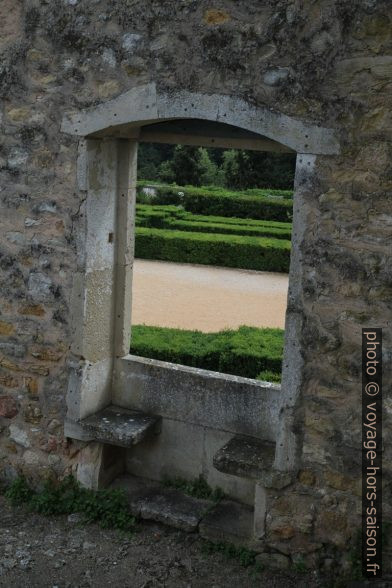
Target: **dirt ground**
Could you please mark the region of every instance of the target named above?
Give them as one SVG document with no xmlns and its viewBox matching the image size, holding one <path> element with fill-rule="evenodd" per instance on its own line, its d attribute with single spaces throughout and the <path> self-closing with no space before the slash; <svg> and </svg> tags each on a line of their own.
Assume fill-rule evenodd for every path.
<svg viewBox="0 0 392 588">
<path fill-rule="evenodd" d="M 236 328 L 242 325 L 262 327 L 273 327 L 284 328 L 285 314 L 287 303 L 288 276 L 285 274 L 187 264 L 182 264 L 136 259 L 134 263 L 133 288 L 132 323 L 188 329 L 196 329 L 206 332 L 212 332 L 227 328 Z"/>
<path fill-rule="evenodd" d="M 310 575 L 291 573 L 275 573 L 264 571 L 253 575 L 239 564 L 218 554 L 208 555 L 202 552 L 200 536 L 189 534 L 156 524 L 140 523 L 133 538 L 128 538 L 115 531 L 102 530 L 96 525 L 81 527 L 77 515 L 58 517 L 46 517 L 31 513 L 23 508 L 12 508 L 0 495 L 0 588 L 107 588 L 251 588 L 255 587 L 276 588 L 312 588 L 319 585 Z"/>
</svg>

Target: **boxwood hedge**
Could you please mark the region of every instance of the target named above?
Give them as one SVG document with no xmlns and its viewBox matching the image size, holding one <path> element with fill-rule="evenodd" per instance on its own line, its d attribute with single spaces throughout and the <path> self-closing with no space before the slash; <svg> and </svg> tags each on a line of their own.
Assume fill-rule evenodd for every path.
<svg viewBox="0 0 392 588">
<path fill-rule="evenodd" d="M 234 197 L 224 194 L 200 194 L 198 195 L 184 195 L 184 205 L 187 210 L 194 213 L 199 214 L 219 215 L 223 216 L 282 221 L 291 221 L 292 217 L 292 200 L 275 200 L 247 195 L 243 195 Z"/>
<path fill-rule="evenodd" d="M 182 204 L 186 210 L 198 214 L 213 215 L 282 221 L 290 221 L 292 217 L 292 211 L 293 201 L 287 197 L 291 192 L 275 190 L 254 190 L 243 192 L 235 192 L 219 188 L 203 188 L 160 185 L 154 187 L 155 195 L 145 195 L 142 190 L 148 185 L 144 182 L 139 182 L 138 193 L 138 201 L 153 204 Z"/>
<path fill-rule="evenodd" d="M 247 269 L 282 272 L 287 273 L 289 269 L 291 243 L 287 240 L 262 237 L 256 237 L 171 230 L 142 227 L 136 227 L 135 255 L 139 258 L 160 260 L 184 263 L 202 264 Z"/>
<path fill-rule="evenodd" d="M 280 377 L 283 351 L 283 339 L 284 331 L 280 329 L 248 327 L 244 325 L 236 330 L 226 330 L 215 333 L 203 333 L 199 331 L 186 330 L 140 325 L 134 325 L 132 329 L 132 335 L 130 353 L 141 356 L 245 377 L 263 379 L 270 381 L 279 381 Z"/>
<path fill-rule="evenodd" d="M 138 204 L 136 208 L 136 225 L 141 226 L 155 228 L 164 228 L 176 230 L 207 232 L 226 234 L 232 234 L 281 238 L 287 240 L 291 239 L 291 224 L 287 223 L 246 219 L 237 219 L 228 217 L 201 215 L 194 215 L 177 206 L 144 205 Z"/>
</svg>

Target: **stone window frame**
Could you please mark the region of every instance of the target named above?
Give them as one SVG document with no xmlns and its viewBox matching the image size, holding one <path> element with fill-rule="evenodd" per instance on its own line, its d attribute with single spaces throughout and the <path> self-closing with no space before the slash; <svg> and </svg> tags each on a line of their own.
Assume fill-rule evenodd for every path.
<svg viewBox="0 0 392 588">
<path fill-rule="evenodd" d="M 138 132 L 143 125 L 166 121 L 193 119 L 225 123 L 257 134 L 286 146 L 297 153 L 294 193 L 294 208 L 288 298 L 285 327 L 285 335 L 279 428 L 274 466 L 277 470 L 288 471 L 295 469 L 301 452 L 300 434 L 295 425 L 296 409 L 299 401 L 304 370 L 301 348 L 301 338 L 303 315 L 302 289 L 303 271 L 301 245 L 306 229 L 308 210 L 306 193 L 315 178 L 318 160 L 325 156 L 339 154 L 340 148 L 335 130 L 312 125 L 266 108 L 255 106 L 232 96 L 215 94 L 209 95 L 180 91 L 176 92 L 159 89 L 154 82 L 131 90 L 91 110 L 66 114 L 63 120 L 62 132 L 78 138 L 77 184 L 81 204 L 74 225 L 77 261 L 71 300 L 71 319 L 72 341 L 69 363 L 70 373 L 67 395 L 67 414 L 64 434 L 82 439 L 83 433 L 74 434 L 78 421 L 98 411 L 111 403 L 112 383 L 118 360 L 124 360 L 128 354 L 131 331 L 132 269 L 134 254 L 134 221 L 136 196 Z"/>
</svg>

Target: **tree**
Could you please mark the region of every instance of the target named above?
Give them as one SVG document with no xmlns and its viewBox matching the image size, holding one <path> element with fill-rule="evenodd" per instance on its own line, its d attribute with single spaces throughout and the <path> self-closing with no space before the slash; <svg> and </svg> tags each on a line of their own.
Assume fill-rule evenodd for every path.
<svg viewBox="0 0 392 588">
<path fill-rule="evenodd" d="M 201 159 L 201 154 L 198 147 L 190 146 L 177 145 L 174 150 L 173 158 L 169 163 L 169 167 L 165 168 L 167 173 L 171 171 L 173 173 L 174 181 L 179 185 L 192 185 L 197 186 L 201 185 L 202 170 Z"/>
<path fill-rule="evenodd" d="M 163 144 L 140 143 L 138 150 L 138 179 L 155 180 L 160 179 L 159 176 L 161 164 L 169 160 L 173 157 L 174 147 L 173 145 Z"/>
<path fill-rule="evenodd" d="M 239 190 L 254 188 L 290 189 L 293 187 L 295 168 L 295 154 L 261 152 L 242 150 L 224 150 L 216 148 L 201 148 L 189 146 L 158 144 L 141 144 L 139 150 L 139 167 L 138 172 L 139 178 L 183 185 L 191 184 L 196 186 L 213 184 Z"/>
<path fill-rule="evenodd" d="M 210 157 L 209 149 L 199 147 L 200 155 L 200 162 L 202 170 L 201 181 L 201 185 L 209 185 L 224 186 L 224 172 L 222 168 L 218 166 L 216 162 Z"/>
<path fill-rule="evenodd" d="M 293 187 L 295 168 L 295 154 L 283 154 L 241 150 L 237 151 L 231 150 L 224 153 L 224 159 L 225 181 L 227 186 L 234 189 L 261 188 L 290 189 Z"/>
</svg>

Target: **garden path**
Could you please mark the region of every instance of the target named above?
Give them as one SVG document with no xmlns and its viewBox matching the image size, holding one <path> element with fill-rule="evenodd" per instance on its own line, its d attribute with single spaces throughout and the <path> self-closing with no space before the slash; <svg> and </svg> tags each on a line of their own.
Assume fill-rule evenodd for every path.
<svg viewBox="0 0 392 588">
<path fill-rule="evenodd" d="M 132 323 L 188 329 L 196 329 L 206 332 L 212 332 L 227 328 L 236 328 L 241 325 L 284 328 L 284 323 L 287 300 L 288 278 L 286 274 L 188 264 L 184 264 L 136 259 L 134 265 Z"/>
</svg>

